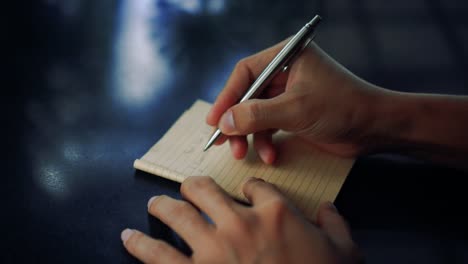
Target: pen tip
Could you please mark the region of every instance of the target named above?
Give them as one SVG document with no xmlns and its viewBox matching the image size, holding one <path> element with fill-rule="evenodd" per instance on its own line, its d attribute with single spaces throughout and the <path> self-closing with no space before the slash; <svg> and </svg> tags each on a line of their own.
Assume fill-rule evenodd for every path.
<svg viewBox="0 0 468 264">
<path fill-rule="evenodd" d="M 221 130 L 217 129 L 213 134 L 205 146 L 203 151 L 205 152 L 207 150 L 214 144 L 216 140 L 221 134 Z"/>
<path fill-rule="evenodd" d="M 211 144 L 210 143 L 212 142 L 208 142 L 203 149 L 203 152 L 205 152 L 210 148 Z"/>
</svg>

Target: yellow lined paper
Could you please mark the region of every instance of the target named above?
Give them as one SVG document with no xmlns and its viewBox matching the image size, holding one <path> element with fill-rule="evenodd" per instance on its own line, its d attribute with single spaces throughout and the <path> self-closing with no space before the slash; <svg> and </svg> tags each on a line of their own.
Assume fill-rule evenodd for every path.
<svg viewBox="0 0 468 264">
<path fill-rule="evenodd" d="M 251 148 L 245 159 L 241 160 L 235 160 L 230 153 L 229 145 L 215 146 L 203 153 L 203 148 L 212 132 L 212 128 L 205 124 L 204 119 L 211 105 L 201 100 L 194 102 L 191 108 L 184 113 L 162 138 L 140 159 L 135 160 L 134 168 L 175 181 L 181 182 L 189 176 L 210 176 L 224 189 L 235 198 L 246 202 L 240 186 L 245 178 L 251 176 L 261 178 L 276 185 L 309 219 L 314 219 L 319 204 L 324 201 L 334 201 L 355 160 L 338 157 L 317 150 L 299 138 L 280 131 L 274 138 L 275 144 L 278 149 L 278 156 L 274 165 L 265 165 Z"/>
</svg>

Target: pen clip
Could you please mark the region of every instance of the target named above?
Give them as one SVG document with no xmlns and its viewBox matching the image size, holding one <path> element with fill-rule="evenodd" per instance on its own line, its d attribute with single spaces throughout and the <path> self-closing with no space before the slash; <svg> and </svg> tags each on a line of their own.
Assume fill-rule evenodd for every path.
<svg viewBox="0 0 468 264">
<path fill-rule="evenodd" d="M 281 70 L 282 72 L 286 72 L 288 70 L 290 65 L 294 62 L 294 60 L 298 58 L 304 49 L 308 46 L 315 36 L 315 34 L 314 34 L 308 38 L 307 39 L 304 43 L 304 44 L 299 47 L 295 50 L 293 55 L 286 61 L 285 61 L 284 65 Z"/>
</svg>

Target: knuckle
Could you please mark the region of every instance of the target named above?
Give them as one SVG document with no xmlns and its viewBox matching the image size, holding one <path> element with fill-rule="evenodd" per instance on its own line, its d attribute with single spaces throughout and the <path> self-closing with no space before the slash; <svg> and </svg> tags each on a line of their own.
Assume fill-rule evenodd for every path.
<svg viewBox="0 0 468 264">
<path fill-rule="evenodd" d="M 194 191 L 195 190 L 201 190 L 205 189 L 214 183 L 214 181 L 211 177 L 207 176 L 196 176 L 192 177 L 189 177 L 182 182 L 180 189 L 183 194 L 187 194 Z"/>
<path fill-rule="evenodd" d="M 297 93 L 291 98 L 291 102 L 287 105 L 289 106 L 284 110 L 288 111 L 288 116 L 294 117 L 294 121 L 290 123 L 290 127 L 287 128 L 287 130 L 301 130 L 305 128 L 309 123 L 309 121 L 313 119 L 309 110 L 310 104 L 308 96 L 305 94 Z"/>
<path fill-rule="evenodd" d="M 125 244 L 125 245 L 130 252 L 136 252 L 138 248 L 138 247 L 141 243 L 141 241 L 144 235 L 143 234 L 139 232 L 134 232 L 136 233 L 132 234 Z"/>
<path fill-rule="evenodd" d="M 289 206 L 285 200 L 280 198 L 277 198 L 270 201 L 266 207 L 264 212 L 265 214 L 264 216 L 268 218 L 271 225 L 272 233 L 280 235 L 283 231 L 284 226 L 286 221 L 292 214 Z"/>
<path fill-rule="evenodd" d="M 262 212 L 262 217 L 265 221 L 266 225 L 265 226 L 266 232 L 270 235 L 271 239 L 276 240 L 280 240 L 284 239 L 284 235 L 287 230 L 287 226 L 291 219 L 291 214 L 290 210 L 285 202 L 279 199 L 270 202 L 268 206 L 266 206 Z"/>
<path fill-rule="evenodd" d="M 293 113 L 303 113 L 307 109 L 309 105 L 309 101 L 307 95 L 305 94 L 300 93 L 296 93 L 292 98 L 291 100 L 292 100 L 291 104 L 289 104 Z"/>
<path fill-rule="evenodd" d="M 244 183 L 243 187 L 243 191 L 245 195 L 251 196 L 252 193 L 255 193 L 256 188 L 258 188 L 258 186 L 261 181 L 252 178 L 250 179 Z"/>
<path fill-rule="evenodd" d="M 254 213 L 248 214 L 242 213 L 244 214 L 231 214 L 225 218 L 226 220 L 222 224 L 218 230 L 219 237 L 221 237 L 225 240 L 235 244 L 240 245 L 244 244 L 246 240 L 248 241 L 254 238 L 255 231 L 257 230 L 259 225 L 259 221 Z"/>
<path fill-rule="evenodd" d="M 269 204 L 269 208 L 270 212 L 272 212 L 274 216 L 282 216 L 288 213 L 289 212 L 289 208 L 287 204 L 284 200 L 285 199 L 278 198 L 274 198 L 276 199 L 271 200 Z"/>
<path fill-rule="evenodd" d="M 183 214 L 188 211 L 191 210 L 192 206 L 191 204 L 185 201 L 178 200 L 174 200 L 166 196 L 159 196 L 150 204 L 149 212 L 157 217 L 160 217 L 164 215 L 164 218 L 174 219 L 176 220 L 180 219 Z"/>
<path fill-rule="evenodd" d="M 213 202 L 213 204 L 225 206 L 231 209 L 233 209 L 232 207 L 232 203 L 230 202 L 230 198 L 223 193 L 219 195 L 210 195 L 212 196 L 211 198 Z"/>
<path fill-rule="evenodd" d="M 180 216 L 184 215 L 184 213 L 192 209 L 192 207 L 188 202 L 182 201 L 178 201 L 168 210 L 167 214 L 169 218 L 170 219 L 179 220 L 184 219 Z"/>
<path fill-rule="evenodd" d="M 157 240 L 155 240 L 154 243 L 151 248 L 149 252 L 152 257 L 155 258 L 156 258 L 161 255 L 161 252 L 163 252 L 167 251 L 166 245 L 164 242 Z"/>
<path fill-rule="evenodd" d="M 195 177 L 192 178 L 195 178 L 191 181 L 192 183 L 190 186 L 190 187 L 198 189 L 204 189 L 208 188 L 214 184 L 214 180 L 211 177 L 207 176 L 199 176 Z"/>
<path fill-rule="evenodd" d="M 281 193 L 275 185 L 262 179 L 263 178 L 252 178 L 250 179 L 244 183 L 243 190 L 244 194 L 250 197 L 256 193 L 264 192 L 268 193 L 269 198 L 266 200 L 277 199 L 282 199 Z"/>
<path fill-rule="evenodd" d="M 237 70 L 246 68 L 248 59 L 248 57 L 246 58 L 241 59 L 236 63 L 235 68 Z"/>
<path fill-rule="evenodd" d="M 255 213 L 246 213 L 244 216 L 244 220 L 248 225 L 249 226 L 258 226 L 258 225 L 260 222 L 260 220 L 257 214 Z"/>
<path fill-rule="evenodd" d="M 263 109 L 260 104 L 254 101 L 249 105 L 248 111 L 249 109 L 249 118 L 251 121 L 255 121 L 262 120 L 264 117 L 264 113 Z"/>
<path fill-rule="evenodd" d="M 231 227 L 237 231 L 234 233 L 241 234 L 245 234 L 250 232 L 250 228 L 249 221 L 244 217 L 237 213 L 233 213 L 228 217 L 228 221 L 226 221 L 227 225 Z"/>
<path fill-rule="evenodd" d="M 249 81 L 253 78 L 249 69 L 249 59 L 248 57 L 242 59 L 237 62 L 231 75 L 232 76 L 242 76 L 243 78 L 247 78 L 250 80 Z M 238 99 L 242 97 L 244 92 L 244 89 L 234 89 L 230 91 L 234 97 Z"/>
<path fill-rule="evenodd" d="M 248 192 L 253 193 L 257 192 L 257 189 L 260 188 L 272 188 L 276 191 L 277 191 L 276 186 L 272 184 L 269 182 L 268 182 L 261 178 L 251 177 L 253 178 L 251 178 L 245 182 L 244 187 Z"/>
<path fill-rule="evenodd" d="M 266 119 L 265 111 L 260 103 L 258 103 L 258 99 L 251 99 L 249 103 L 246 105 L 246 109 L 247 114 L 242 118 L 246 122 L 239 124 L 235 124 L 239 126 L 238 129 L 243 130 L 250 130 L 254 129 L 257 124 L 262 121 Z"/>
<path fill-rule="evenodd" d="M 244 243 L 246 238 L 247 239 L 251 238 L 254 233 L 258 231 L 258 227 L 262 224 L 260 216 L 257 212 L 251 211 L 244 211 L 240 212 L 231 212 L 226 215 L 218 230 L 221 234 L 221 236 L 225 236 L 228 238 Z"/>
</svg>

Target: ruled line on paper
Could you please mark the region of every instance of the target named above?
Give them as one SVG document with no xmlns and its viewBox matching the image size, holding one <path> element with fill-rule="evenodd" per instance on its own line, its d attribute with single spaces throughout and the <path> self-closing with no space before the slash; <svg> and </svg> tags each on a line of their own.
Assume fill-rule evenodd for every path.
<svg viewBox="0 0 468 264">
<path fill-rule="evenodd" d="M 245 160 L 235 160 L 232 156 L 228 144 L 214 147 L 203 153 L 203 148 L 213 129 L 204 124 L 204 118 L 210 107 L 208 103 L 201 101 L 197 101 L 186 111 L 182 115 L 161 139 L 141 158 L 134 163 L 134 167 L 162 177 L 181 182 L 188 176 L 198 176 L 205 175 L 210 176 L 233 197 L 245 201 L 242 191 L 241 185 L 246 177 L 258 177 L 277 186 L 291 201 L 312 220 L 320 202 L 327 200 L 334 200 L 353 164 L 353 160 L 336 157 L 322 152 L 306 144 L 299 139 L 283 132 L 279 132 L 274 138 L 278 149 L 278 160 L 272 165 L 265 165 L 251 148 Z"/>
</svg>

